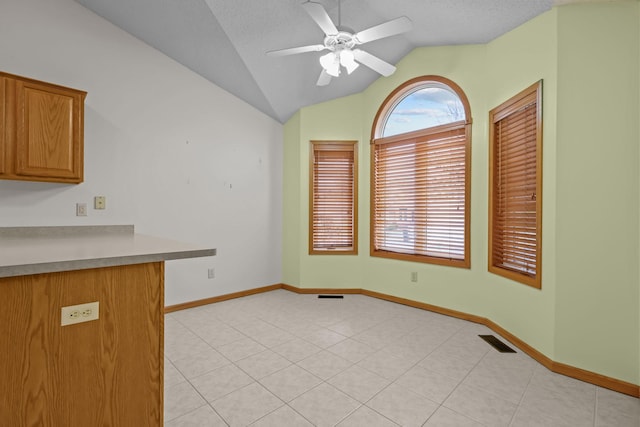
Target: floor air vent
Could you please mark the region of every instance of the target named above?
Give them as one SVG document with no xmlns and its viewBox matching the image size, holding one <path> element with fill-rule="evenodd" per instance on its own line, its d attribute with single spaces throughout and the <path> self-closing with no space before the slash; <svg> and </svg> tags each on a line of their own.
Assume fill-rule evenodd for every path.
<svg viewBox="0 0 640 427">
<path fill-rule="evenodd" d="M 479 337 L 483 339 L 498 351 L 502 353 L 516 353 L 516 351 L 511 348 L 507 345 L 498 339 L 493 335 L 479 335 Z"/>
<path fill-rule="evenodd" d="M 318 295 L 318 298 L 322 298 L 337 299 L 341 299 L 345 297 L 342 295 Z"/>
</svg>

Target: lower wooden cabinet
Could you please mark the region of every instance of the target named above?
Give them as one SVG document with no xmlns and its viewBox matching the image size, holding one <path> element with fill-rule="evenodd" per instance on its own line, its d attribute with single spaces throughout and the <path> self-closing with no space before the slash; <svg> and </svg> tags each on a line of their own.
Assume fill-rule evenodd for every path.
<svg viewBox="0 0 640 427">
<path fill-rule="evenodd" d="M 164 262 L 4 278 L 0 280 L 0 425 L 13 427 L 42 426 L 163 426 L 163 376 Z M 61 307 L 99 301 L 99 320 L 61 326 Z"/>
<path fill-rule="evenodd" d="M 7 179 L 71 183 L 79 183 L 83 181 L 84 133 L 84 106 L 85 92 L 31 79 L 0 72 L 0 122 L 1 126 L 0 145 L 0 178 Z"/>
</svg>

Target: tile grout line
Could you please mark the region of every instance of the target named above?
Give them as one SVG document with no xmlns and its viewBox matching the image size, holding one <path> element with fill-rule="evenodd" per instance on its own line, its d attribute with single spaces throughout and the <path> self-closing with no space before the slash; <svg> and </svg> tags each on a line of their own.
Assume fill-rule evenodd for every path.
<svg viewBox="0 0 640 427">
<path fill-rule="evenodd" d="M 444 405 L 449 398 L 459 387 L 463 385 L 464 382 L 471 373 L 481 362 L 487 355 L 490 352 L 487 350 L 484 355 L 480 358 L 466 374 L 458 383 L 450 393 L 443 399 L 442 406 L 459 414 L 475 421 L 481 424 L 481 425 L 485 425 L 485 423 L 469 415 L 465 414 L 461 414 L 456 410 Z M 447 342 L 460 332 L 464 328 L 462 328 L 455 334 L 454 334 L 447 340 L 443 344 Z M 472 387 L 467 385 L 466 387 Z"/>
<path fill-rule="evenodd" d="M 512 426 L 520 409 L 526 395 L 529 389 L 537 368 L 537 364 L 532 371 L 527 382 L 527 384 L 521 397 L 512 416 L 510 421 L 509 426 Z"/>
<path fill-rule="evenodd" d="M 598 386 L 596 386 L 595 389 L 594 407 L 593 416 L 593 427 L 596 427 L 597 422 L 598 408 L 599 393 L 598 392 Z"/>
</svg>

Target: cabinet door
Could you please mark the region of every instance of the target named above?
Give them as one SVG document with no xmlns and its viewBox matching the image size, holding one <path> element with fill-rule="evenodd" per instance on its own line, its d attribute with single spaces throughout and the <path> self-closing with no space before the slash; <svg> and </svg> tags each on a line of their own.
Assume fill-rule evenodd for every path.
<svg viewBox="0 0 640 427">
<path fill-rule="evenodd" d="M 6 96 L 6 79 L 0 75 L 0 175 L 7 173 L 7 158 L 6 154 L 7 148 L 7 129 L 6 106 L 7 101 Z"/>
<path fill-rule="evenodd" d="M 17 151 L 15 174 L 25 176 L 68 180 L 70 182 L 81 182 L 83 178 L 83 127 L 84 93 L 39 82 L 18 80 L 16 84 L 17 128 L 16 147 Z"/>
<path fill-rule="evenodd" d="M 11 175 L 13 168 L 12 158 L 13 150 L 13 142 L 15 138 L 15 108 L 13 108 L 15 100 L 15 81 L 0 75 L 0 178 Z"/>
</svg>

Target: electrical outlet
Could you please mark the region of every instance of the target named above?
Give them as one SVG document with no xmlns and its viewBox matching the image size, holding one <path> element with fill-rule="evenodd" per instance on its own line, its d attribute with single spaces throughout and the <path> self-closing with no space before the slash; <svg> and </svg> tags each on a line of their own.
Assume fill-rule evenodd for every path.
<svg viewBox="0 0 640 427">
<path fill-rule="evenodd" d="M 61 310 L 61 326 L 63 326 L 95 320 L 99 319 L 99 301 L 72 306 L 62 307 Z"/>
<path fill-rule="evenodd" d="M 418 280 L 418 273 L 416 272 L 412 272 L 411 275 L 411 282 L 417 282 Z"/>
<path fill-rule="evenodd" d="M 76 216 L 87 216 L 87 204 L 85 203 L 77 203 L 76 206 Z"/>
<path fill-rule="evenodd" d="M 211 279 L 215 278 L 215 269 L 213 268 L 209 268 L 208 271 L 208 278 Z"/>
<path fill-rule="evenodd" d="M 94 209 L 97 210 L 102 210 L 106 209 L 106 197 L 104 196 L 95 196 L 94 199 Z"/>
</svg>

